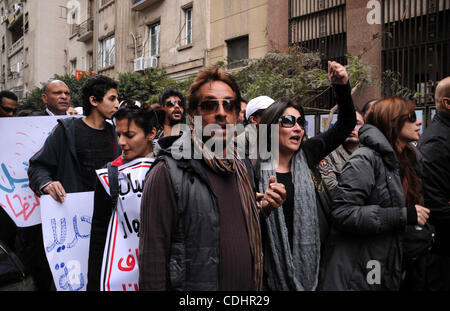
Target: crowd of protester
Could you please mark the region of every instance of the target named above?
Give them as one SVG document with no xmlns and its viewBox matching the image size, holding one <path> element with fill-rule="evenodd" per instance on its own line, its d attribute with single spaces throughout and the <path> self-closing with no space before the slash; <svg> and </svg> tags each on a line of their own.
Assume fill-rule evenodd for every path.
<svg viewBox="0 0 450 311">
<path fill-rule="evenodd" d="M 273 99 L 263 94 L 248 101 L 242 98 L 239 87 L 232 77 L 215 66 L 200 72 L 190 87 L 186 98 L 178 90 L 168 89 L 161 94 L 158 105 L 151 107 L 129 98 L 120 103 L 115 80 L 102 76 L 91 77 L 82 87 L 82 109 L 72 109 L 70 90 L 63 81 L 49 81 L 43 88 L 42 100 L 46 107 L 44 112 L 18 111 L 18 97 L 7 91 L 0 92 L 0 117 L 82 114 L 60 119 L 40 150 L 28 162 L 29 187 L 39 196 L 48 194 L 56 201 L 63 203 L 68 193 L 94 191 L 94 206 L 90 242 L 87 290 L 99 291 L 108 224 L 117 206 L 117 196 L 102 187 L 95 171 L 108 166 L 110 182 L 120 166 L 139 158 L 150 158 L 153 162 L 146 176 L 140 204 L 139 249 L 139 290 L 221 291 L 410 290 L 450 290 L 450 278 L 450 77 L 442 79 L 436 87 L 435 99 L 437 112 L 431 124 L 420 134 L 421 121 L 415 114 L 416 105 L 406 98 L 389 97 L 372 100 L 360 110 L 355 108 L 346 68 L 337 62 L 328 62 L 328 73 L 335 102 L 338 106 L 338 118 L 333 127 L 313 137 L 307 137 L 305 130 L 306 121 L 303 107 L 290 98 Z M 1 232 L 0 240 L 21 255 L 26 271 L 33 279 L 37 291 L 56 290 L 44 250 L 41 225 L 19 229 L 0 208 Z M 277 158 L 260 158 L 260 143 L 265 143 Z M 233 131 L 230 125 L 246 124 L 245 131 Z M 201 135 L 196 130 L 197 123 L 201 128 Z M 273 146 L 273 136 L 278 138 Z"/>
</svg>

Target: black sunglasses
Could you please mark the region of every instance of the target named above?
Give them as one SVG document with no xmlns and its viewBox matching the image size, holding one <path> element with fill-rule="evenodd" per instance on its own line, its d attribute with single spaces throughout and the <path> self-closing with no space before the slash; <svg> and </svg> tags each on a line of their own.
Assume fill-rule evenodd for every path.
<svg viewBox="0 0 450 311">
<path fill-rule="evenodd" d="M 0 108 L 7 113 L 11 113 L 15 114 L 16 113 L 18 109 L 8 108 L 10 107 L 5 107 L 0 105 Z"/>
<path fill-rule="evenodd" d="M 417 118 L 415 111 L 413 111 L 407 115 L 408 122 L 409 121 L 413 123 L 416 122 Z"/>
<path fill-rule="evenodd" d="M 169 108 L 174 107 L 177 103 L 180 107 L 184 108 L 184 105 L 182 101 L 180 100 L 168 100 L 170 101 L 166 101 L 164 105 Z"/>
<path fill-rule="evenodd" d="M 295 116 L 289 115 L 283 115 L 285 116 L 281 116 L 278 121 L 282 127 L 287 128 L 291 128 L 295 126 L 295 122 L 296 123 L 301 127 L 304 128 L 305 126 L 305 119 L 301 116 L 297 118 Z"/>
<path fill-rule="evenodd" d="M 222 102 L 223 109 L 228 112 L 231 112 L 236 108 L 239 101 L 238 101 L 234 99 L 224 99 L 222 100 L 206 100 L 201 102 L 200 105 L 201 110 L 205 112 L 216 112 L 218 109 L 220 101 Z"/>
</svg>

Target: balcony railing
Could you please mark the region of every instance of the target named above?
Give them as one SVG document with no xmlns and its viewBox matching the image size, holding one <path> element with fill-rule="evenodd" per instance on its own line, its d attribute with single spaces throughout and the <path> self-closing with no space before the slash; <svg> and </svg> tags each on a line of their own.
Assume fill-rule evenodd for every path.
<svg viewBox="0 0 450 311">
<path fill-rule="evenodd" d="M 88 19 L 80 24 L 78 28 L 78 41 L 84 42 L 92 38 L 93 36 L 94 24 L 94 20 L 92 17 Z"/>
<path fill-rule="evenodd" d="M 132 10 L 139 11 L 140 11 L 162 0 L 134 0 L 133 3 Z"/>
<path fill-rule="evenodd" d="M 24 38 L 23 36 L 19 39 L 8 48 L 8 52 L 7 53 L 8 57 L 12 56 L 14 54 L 24 46 Z"/>
</svg>

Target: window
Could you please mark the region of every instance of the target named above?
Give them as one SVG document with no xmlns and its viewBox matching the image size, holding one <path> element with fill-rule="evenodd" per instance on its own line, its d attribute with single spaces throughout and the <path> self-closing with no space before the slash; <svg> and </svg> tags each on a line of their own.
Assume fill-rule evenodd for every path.
<svg viewBox="0 0 450 311">
<path fill-rule="evenodd" d="M 184 9 L 185 21 L 185 39 L 184 44 L 186 44 L 187 45 L 192 43 L 193 31 L 193 23 L 192 16 L 193 8 L 191 7 Z"/>
<path fill-rule="evenodd" d="M 87 59 L 88 71 L 93 71 L 93 53 L 92 51 L 87 53 Z"/>
<path fill-rule="evenodd" d="M 71 59 L 70 64 L 71 74 L 75 75 L 76 69 L 77 71 L 77 60 L 76 58 L 72 60 Z"/>
<path fill-rule="evenodd" d="M 155 56 L 159 54 L 160 52 L 160 23 L 156 23 L 149 26 L 150 43 L 149 48 L 149 55 L 151 56 Z"/>
<path fill-rule="evenodd" d="M 249 56 L 249 40 L 248 36 L 244 36 L 226 41 L 227 42 L 228 58 L 228 63 L 229 63 L 228 67 L 229 69 L 245 66 L 247 65 L 247 60 Z"/>
<path fill-rule="evenodd" d="M 114 35 L 104 39 L 100 42 L 100 68 L 105 68 L 111 66 L 115 64 L 115 39 Z"/>
</svg>

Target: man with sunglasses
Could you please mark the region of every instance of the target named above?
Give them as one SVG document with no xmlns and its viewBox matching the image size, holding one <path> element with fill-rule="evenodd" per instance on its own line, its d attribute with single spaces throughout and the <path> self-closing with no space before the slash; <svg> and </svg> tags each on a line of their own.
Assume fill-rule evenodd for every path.
<svg viewBox="0 0 450 311">
<path fill-rule="evenodd" d="M 430 209 L 430 223 L 434 225 L 436 231 L 435 242 L 430 255 L 428 271 L 428 280 L 429 290 L 450 291 L 450 75 L 440 81 L 437 86 L 435 92 L 436 113 L 431 124 L 425 130 L 418 143 L 418 148 L 422 154 L 423 158 L 423 176 L 424 206 Z"/>
<path fill-rule="evenodd" d="M 357 122 L 353 130 L 344 142 L 344 143 L 332 152 L 319 163 L 319 170 L 322 176 L 322 178 L 329 190 L 333 189 L 337 186 L 338 182 L 338 178 L 345 164 L 353 152 L 357 150 L 360 146 L 359 135 L 359 130 L 364 124 L 364 120 L 362 114 L 356 110 L 356 118 Z"/>
<path fill-rule="evenodd" d="M 172 133 L 172 130 L 176 124 L 183 123 L 185 122 L 185 101 L 183 95 L 178 90 L 174 89 L 167 89 L 161 94 L 159 101 L 166 113 L 166 118 L 163 126 L 163 130 L 158 137 L 161 137 L 175 135 L 178 133 Z"/>
<path fill-rule="evenodd" d="M 152 167 L 146 179 L 141 206 L 141 224 L 139 252 L 140 290 L 174 290 L 213 291 L 260 290 L 262 283 L 262 249 L 259 219 L 258 199 L 262 199 L 261 208 L 279 207 L 284 200 L 285 191 L 283 186 L 273 182 L 264 194 L 256 195 L 252 169 L 248 162 L 237 158 L 235 151 L 224 158 L 209 148 L 212 141 L 217 145 L 223 144 L 223 155 L 228 154 L 227 140 L 235 134 L 229 127 L 237 123 L 240 107 L 240 92 L 235 80 L 217 67 L 212 67 L 201 72 L 191 86 L 188 95 L 188 115 L 195 125 L 200 124 L 201 135 L 186 135 L 165 137 L 159 140 L 161 148 L 158 159 Z M 179 147 L 190 149 L 182 158 L 176 157 Z M 191 155 L 200 152 L 200 158 Z M 212 131 L 207 131 L 207 127 L 211 127 Z"/>
<path fill-rule="evenodd" d="M 7 91 L 1 91 L 0 94 L 0 117 L 14 117 L 17 111 L 18 107 L 18 98 L 13 92 Z"/>
</svg>

